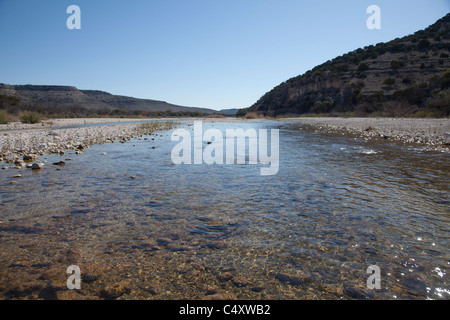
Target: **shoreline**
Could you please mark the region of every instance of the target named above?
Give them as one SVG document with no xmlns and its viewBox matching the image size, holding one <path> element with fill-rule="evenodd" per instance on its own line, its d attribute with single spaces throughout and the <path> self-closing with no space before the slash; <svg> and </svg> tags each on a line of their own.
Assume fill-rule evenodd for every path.
<svg viewBox="0 0 450 320">
<path fill-rule="evenodd" d="M 27 155 L 42 155 L 46 153 L 62 153 L 66 150 L 78 150 L 81 154 L 81 149 L 96 144 L 111 143 L 115 141 L 124 142 L 145 134 L 149 134 L 160 129 L 168 129 L 163 125 L 168 123 L 199 120 L 210 122 L 244 122 L 250 120 L 235 118 L 163 118 L 153 119 L 131 118 L 76 118 L 72 119 L 57 119 L 45 120 L 37 124 L 24 124 L 16 122 L 5 125 L 0 125 L 0 160 L 11 160 L 11 156 L 16 158 Z M 415 144 L 427 147 L 430 150 L 445 152 L 450 152 L 450 119 L 422 119 L 400 118 L 327 118 L 285 118 L 274 120 L 310 126 L 318 132 L 334 134 L 350 134 L 369 139 L 380 139 L 390 141 L 395 141 L 405 144 Z M 100 126 L 74 127 L 70 126 L 85 125 L 98 124 Z M 157 119 L 159 122 L 150 122 Z"/>
<path fill-rule="evenodd" d="M 6 162 L 6 164 L 14 164 L 16 168 L 25 167 L 26 165 L 24 161 L 30 161 L 39 163 L 38 158 L 46 154 L 59 154 L 61 155 L 70 150 L 75 151 L 78 155 L 82 153 L 83 149 L 95 144 L 113 143 L 117 141 L 123 143 L 134 138 L 144 135 L 148 135 L 160 130 L 164 130 L 173 127 L 173 120 L 158 119 L 160 122 L 141 122 L 147 120 L 139 119 L 81 119 L 58 119 L 52 120 L 51 127 L 48 123 L 42 122 L 34 125 L 13 123 L 0 126 L 0 162 Z M 105 125 L 85 127 L 71 127 L 69 126 L 91 124 L 102 124 L 103 122 Z M 108 124 L 117 122 L 137 122 L 139 123 Z M 7 126 L 13 126 L 14 128 L 4 128 Z M 7 169 L 8 167 L 3 165 L 2 169 Z M 53 127 L 58 127 L 58 129 L 53 129 Z"/>
<path fill-rule="evenodd" d="M 292 123 L 297 123 L 310 126 L 319 132 L 334 134 L 349 134 L 358 136 L 367 139 L 379 139 L 399 142 L 405 144 L 414 144 L 427 147 L 430 150 L 445 152 L 450 152 L 450 119 L 424 119 L 402 118 L 333 118 L 319 117 L 317 118 L 285 118 L 284 121 Z"/>
</svg>

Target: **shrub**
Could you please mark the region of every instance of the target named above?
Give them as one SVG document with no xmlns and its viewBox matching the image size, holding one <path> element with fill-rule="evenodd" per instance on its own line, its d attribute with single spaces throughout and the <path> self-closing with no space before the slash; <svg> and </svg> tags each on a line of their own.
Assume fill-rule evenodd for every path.
<svg viewBox="0 0 450 320">
<path fill-rule="evenodd" d="M 38 113 L 34 112 L 29 112 L 23 115 L 22 114 L 21 121 L 22 123 L 26 123 L 33 124 L 38 123 L 41 121 L 41 117 Z"/>
<path fill-rule="evenodd" d="M 425 39 L 423 39 L 419 41 L 418 46 L 419 49 L 423 49 L 425 50 L 429 48 L 431 44 L 429 40 Z"/>
<path fill-rule="evenodd" d="M 263 118 L 263 116 L 261 115 L 259 115 L 255 112 L 247 112 L 245 116 L 245 119 L 256 119 Z"/>
<path fill-rule="evenodd" d="M 8 124 L 9 122 L 7 118 L 7 115 L 5 110 L 0 110 L 0 124 Z"/>
<path fill-rule="evenodd" d="M 450 90 L 443 90 L 435 94 L 427 100 L 427 107 L 438 111 L 444 115 L 448 116 L 449 114 L 450 116 Z"/>
<path fill-rule="evenodd" d="M 247 113 L 247 109 L 245 108 L 241 109 L 239 109 L 236 114 L 236 117 L 244 117 Z"/>
<path fill-rule="evenodd" d="M 396 83 L 396 79 L 391 77 L 386 78 L 383 82 L 383 84 L 388 86 L 392 86 Z"/>
<path fill-rule="evenodd" d="M 316 101 L 312 109 L 311 110 L 312 113 L 321 114 L 328 113 L 332 110 L 331 109 L 335 104 L 335 100 L 331 97 L 327 97 L 325 101 Z"/>
<path fill-rule="evenodd" d="M 401 68 L 405 66 L 404 62 L 400 61 L 395 60 L 391 61 L 391 69 L 396 70 Z"/>
<path fill-rule="evenodd" d="M 368 64 L 366 63 L 363 63 L 359 64 L 359 65 L 357 69 L 358 72 L 363 72 L 368 70 L 369 68 Z"/>
<path fill-rule="evenodd" d="M 441 88 L 444 89 L 449 88 L 450 86 L 450 68 L 443 73 L 443 74 L 441 82 Z"/>
<path fill-rule="evenodd" d="M 409 78 L 404 78 L 402 81 L 403 84 L 411 84 L 412 82 L 413 81 Z"/>
</svg>

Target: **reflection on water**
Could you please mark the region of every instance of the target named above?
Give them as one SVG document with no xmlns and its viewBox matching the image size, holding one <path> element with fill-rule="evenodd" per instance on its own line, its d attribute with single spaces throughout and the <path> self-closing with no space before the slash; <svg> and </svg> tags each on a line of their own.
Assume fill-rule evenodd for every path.
<svg viewBox="0 0 450 320">
<path fill-rule="evenodd" d="M 280 169 L 276 176 L 260 176 L 260 165 L 173 165 L 170 156 L 172 147 L 177 143 L 170 140 L 170 132 L 163 132 L 147 140 L 137 139 L 125 144 L 118 143 L 92 146 L 81 155 L 47 156 L 48 163 L 41 172 L 11 169 L 0 172 L 0 244 L 0 297 L 8 299 L 36 298 L 51 299 L 201 299 L 207 297 L 253 299 L 448 299 L 450 295 L 447 277 L 449 262 L 449 187 L 450 163 L 448 154 L 427 152 L 417 149 L 345 137 L 329 136 L 305 130 L 297 124 L 256 121 L 245 123 L 203 123 L 204 129 L 275 128 L 280 129 Z M 79 265 L 82 275 L 82 289 L 75 291 L 68 290 L 66 268 L 72 264 Z M 381 290 L 371 290 L 366 287 L 367 269 L 372 264 L 381 268 Z M 71 158 L 59 171 L 51 162 Z M 11 179 L 19 171 L 23 177 Z"/>
</svg>

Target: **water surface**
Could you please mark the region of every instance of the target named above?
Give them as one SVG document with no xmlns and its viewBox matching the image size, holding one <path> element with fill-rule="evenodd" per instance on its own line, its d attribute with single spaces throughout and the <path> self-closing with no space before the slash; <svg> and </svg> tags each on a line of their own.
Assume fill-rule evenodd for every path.
<svg viewBox="0 0 450 320">
<path fill-rule="evenodd" d="M 60 156 L 48 155 L 46 167 L 39 172 L 12 169 L 0 171 L 0 297 L 4 299 L 85 299 L 109 298 L 128 299 L 202 299 L 215 293 L 243 299 L 448 299 L 450 295 L 448 283 L 449 247 L 450 160 L 448 154 L 431 152 L 418 148 L 348 137 L 320 134 L 293 123 L 253 121 L 245 123 L 203 123 L 204 129 L 263 128 L 280 130 L 280 167 L 277 176 L 260 176 L 261 165 L 173 165 L 170 154 L 175 143 L 170 140 L 170 130 L 128 142 L 92 146 L 80 156 L 70 153 Z M 82 290 L 71 291 L 66 288 L 66 268 L 74 263 L 82 271 Z M 377 264 L 381 271 L 381 290 L 367 289 L 367 267 Z M 51 162 L 67 159 L 59 171 Z M 18 173 L 22 174 L 21 178 L 11 178 Z M 192 126 L 182 125 L 191 131 Z"/>
</svg>

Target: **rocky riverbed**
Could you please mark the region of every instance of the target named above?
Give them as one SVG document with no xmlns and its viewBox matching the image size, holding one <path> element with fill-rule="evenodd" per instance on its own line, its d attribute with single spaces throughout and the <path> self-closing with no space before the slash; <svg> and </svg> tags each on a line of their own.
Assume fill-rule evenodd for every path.
<svg viewBox="0 0 450 320">
<path fill-rule="evenodd" d="M 24 162 L 30 162 L 37 161 L 39 156 L 48 153 L 64 154 L 67 150 L 75 150 L 77 154 L 81 154 L 83 150 L 93 144 L 112 143 L 116 141 L 123 143 L 133 138 L 152 133 L 160 129 L 169 129 L 173 124 L 173 122 L 146 122 L 142 123 L 142 119 L 58 119 L 37 124 L 30 124 L 12 123 L 0 126 L 0 162 L 4 161 L 19 167 L 27 165 Z M 75 125 L 96 124 L 102 124 L 106 125 L 83 127 L 70 127 Z M 118 122 L 128 122 L 119 124 L 109 125 L 106 123 L 116 123 Z M 36 162 L 35 169 L 38 169 L 39 162 Z M 3 169 L 7 168 L 4 164 Z"/>
<path fill-rule="evenodd" d="M 284 120 L 291 122 L 296 122 L 307 125 L 313 126 L 315 130 L 322 132 L 338 134 L 352 134 L 369 139 L 382 139 L 402 142 L 405 144 L 417 144 L 425 146 L 429 149 L 446 152 L 450 152 L 450 119 L 422 119 L 400 118 L 333 118 L 289 118 Z"/>
</svg>

